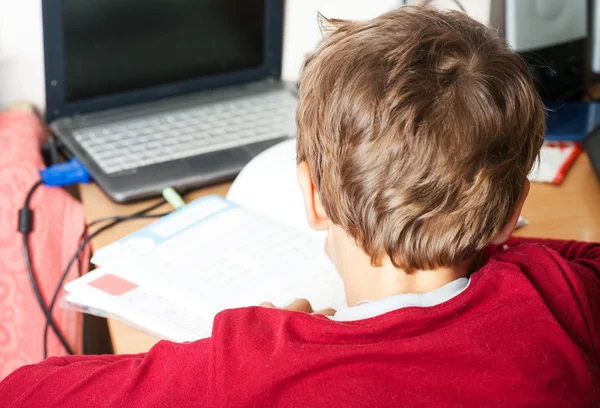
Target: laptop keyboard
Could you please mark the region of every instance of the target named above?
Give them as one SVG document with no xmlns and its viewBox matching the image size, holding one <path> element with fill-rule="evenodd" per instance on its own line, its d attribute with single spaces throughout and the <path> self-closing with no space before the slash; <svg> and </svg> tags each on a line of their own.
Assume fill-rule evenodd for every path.
<svg viewBox="0 0 600 408">
<path fill-rule="evenodd" d="M 286 136 L 292 136 L 296 134 L 295 117 L 296 98 L 290 93 L 283 90 L 269 93 L 238 98 L 228 101 L 196 106 L 135 119 L 112 123 L 101 127 L 93 127 L 76 130 L 73 135 L 77 141 L 98 164 L 105 173 L 109 174 L 169 161 L 232 148 Z"/>
</svg>

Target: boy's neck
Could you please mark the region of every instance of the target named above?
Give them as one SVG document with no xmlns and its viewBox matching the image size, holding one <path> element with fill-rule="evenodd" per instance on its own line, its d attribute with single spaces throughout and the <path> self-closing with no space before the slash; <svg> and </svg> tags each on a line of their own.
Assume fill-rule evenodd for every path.
<svg viewBox="0 0 600 408">
<path fill-rule="evenodd" d="M 476 255 L 456 266 L 415 271 L 409 274 L 402 270 L 395 267 L 388 259 L 384 260 L 382 266 L 376 267 L 372 266 L 370 257 L 355 245 L 355 241 L 346 235 L 343 239 L 337 234 L 336 238 L 331 240 L 329 251 L 344 282 L 348 306 L 352 307 L 359 302 L 368 300 L 373 301 L 400 294 L 409 293 L 425 293 L 439 288 L 457 279 L 469 276 L 476 261 Z"/>
<path fill-rule="evenodd" d="M 351 270 L 346 270 L 342 273 L 348 302 L 348 306 L 353 306 L 362 301 L 368 300 L 373 301 L 400 294 L 409 293 L 425 293 L 439 288 L 457 279 L 468 276 L 471 270 L 470 265 L 462 265 L 449 268 L 439 268 L 431 270 L 420 270 L 408 274 L 402 270 L 397 269 L 389 263 L 381 267 L 373 267 L 365 264 L 361 269 L 358 264 Z"/>
</svg>

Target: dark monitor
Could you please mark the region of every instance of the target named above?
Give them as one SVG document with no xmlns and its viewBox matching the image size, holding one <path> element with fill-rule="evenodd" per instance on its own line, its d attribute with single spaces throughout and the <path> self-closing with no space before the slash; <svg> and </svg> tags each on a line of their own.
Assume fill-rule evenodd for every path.
<svg viewBox="0 0 600 408">
<path fill-rule="evenodd" d="M 281 0 L 61 0 L 57 2 L 43 2 L 46 70 L 47 110 L 48 120 L 80 113 L 100 110 L 218 87 L 245 83 L 280 76 L 283 9 Z"/>
</svg>

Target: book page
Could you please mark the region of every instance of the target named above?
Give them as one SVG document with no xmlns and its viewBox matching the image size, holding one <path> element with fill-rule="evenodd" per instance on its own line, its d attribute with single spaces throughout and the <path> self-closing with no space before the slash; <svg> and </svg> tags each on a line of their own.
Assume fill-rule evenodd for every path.
<svg viewBox="0 0 600 408">
<path fill-rule="evenodd" d="M 158 338 L 179 342 L 196 340 L 210 336 L 212 327 L 212 320 L 193 311 L 184 304 L 170 301 L 144 288 L 126 281 L 117 274 L 105 269 L 97 269 L 67 284 L 65 288 L 67 292 L 60 303 L 62 307 L 102 317 L 114 318 L 151 334 Z M 125 288 L 116 292 L 102 282 L 105 277 L 125 283 Z"/>
<path fill-rule="evenodd" d="M 254 305 L 268 300 L 281 307 L 297 298 L 308 298 L 315 308 L 346 307 L 342 281 L 324 252 L 322 240 L 304 232 L 259 215 L 250 210 L 235 205 L 219 197 L 212 196 L 192 202 L 177 212 L 98 252 L 91 261 L 101 266 L 117 271 L 122 277 L 166 299 L 183 304 L 200 314 L 211 318 L 222 309 Z"/>
<path fill-rule="evenodd" d="M 302 196 L 297 181 L 296 168 L 296 140 L 292 139 L 281 143 L 268 149 L 254 158 L 241 172 L 235 180 L 228 193 L 227 199 L 243 207 L 250 209 L 279 222 L 319 236 L 324 240 L 324 233 L 314 231 L 309 227 L 306 217 Z"/>
</svg>

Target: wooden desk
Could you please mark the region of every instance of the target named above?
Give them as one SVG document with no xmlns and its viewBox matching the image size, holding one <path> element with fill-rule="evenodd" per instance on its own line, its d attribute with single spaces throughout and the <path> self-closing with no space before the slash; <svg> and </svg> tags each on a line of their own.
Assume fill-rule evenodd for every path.
<svg viewBox="0 0 600 408">
<path fill-rule="evenodd" d="M 522 214 L 530 221 L 529 225 L 517 231 L 515 235 L 524 236 L 569 239 L 589 241 L 600 241 L 600 185 L 591 167 L 587 156 L 583 154 L 577 160 L 561 186 L 555 186 L 544 184 L 533 184 Z M 102 217 L 131 214 L 150 205 L 154 201 L 150 201 L 129 205 L 119 205 L 112 202 L 94 185 L 81 186 L 81 196 L 85 209 L 88 222 Z M 137 353 L 149 350 L 158 340 L 155 338 L 112 319 L 108 320 L 115 353 Z M 148 224 L 152 220 L 136 220 L 121 224 L 93 239 L 93 245 L 96 250 Z M 231 184 L 221 185 L 199 190 L 188 196 L 188 200 L 209 194 L 225 195 Z M 166 206 L 156 210 L 159 212 L 166 211 Z"/>
<path fill-rule="evenodd" d="M 566 239 L 600 242 L 600 184 L 590 164 L 587 154 L 581 154 L 578 158 L 560 186 L 555 186 L 547 184 L 532 183 L 530 193 L 524 207 L 522 215 L 530 221 L 529 225 L 516 231 L 515 235 L 532 237 Z"/>
</svg>

